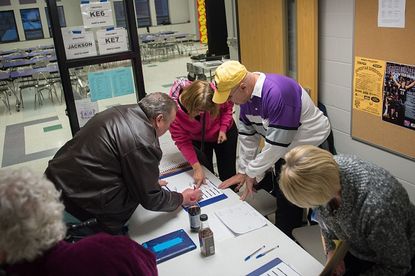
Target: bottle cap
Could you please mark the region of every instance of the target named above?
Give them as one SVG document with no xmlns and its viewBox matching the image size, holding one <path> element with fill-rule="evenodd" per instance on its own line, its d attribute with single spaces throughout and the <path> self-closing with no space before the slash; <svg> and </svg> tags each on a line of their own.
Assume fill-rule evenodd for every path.
<svg viewBox="0 0 415 276">
<path fill-rule="evenodd" d="M 203 221 L 209 220 L 208 219 L 208 215 L 206 214 L 201 214 L 200 216 L 200 220 Z"/>
</svg>

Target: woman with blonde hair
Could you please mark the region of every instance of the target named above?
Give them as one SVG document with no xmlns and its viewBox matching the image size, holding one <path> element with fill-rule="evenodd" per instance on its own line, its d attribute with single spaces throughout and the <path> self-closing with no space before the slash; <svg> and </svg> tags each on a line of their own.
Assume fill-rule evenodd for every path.
<svg viewBox="0 0 415 276">
<path fill-rule="evenodd" d="M 315 216 L 321 228 L 329 261 L 335 249 L 334 240 L 344 240 L 350 245 L 349 252 L 341 263 L 336 268 L 333 275 L 413 275 L 415 262 L 415 207 L 409 200 L 408 194 L 402 186 L 388 171 L 373 164 L 362 160 L 355 156 L 343 155 L 332 156 L 329 152 L 313 146 L 299 146 L 290 150 L 285 156 L 285 163 L 282 167 L 279 182 L 280 188 L 288 200 L 299 207 L 314 208 Z"/>
<path fill-rule="evenodd" d="M 214 83 L 200 80 L 192 82 L 186 79 L 176 80 L 170 90 L 170 96 L 176 101 L 178 108 L 175 121 L 171 125 L 169 130 L 176 145 L 183 155 L 193 168 L 193 178 L 198 186 L 205 182 L 205 177 L 202 167 L 202 165 L 214 173 L 213 162 L 213 151 L 215 152 L 219 177 L 223 181 L 236 174 L 236 155 L 237 129 L 233 120 L 232 114 L 233 110 L 233 103 L 229 102 L 219 105 L 213 103 L 212 99 L 216 89 Z"/>
<path fill-rule="evenodd" d="M 136 242 L 124 236 L 112 236 L 106 233 L 102 233 L 87 237 L 75 243 L 71 243 L 64 241 L 66 229 L 63 219 L 64 206 L 59 200 L 60 194 L 51 182 L 35 175 L 27 169 L 15 170 L 1 169 L 0 174 L 0 274 L 3 267 L 7 275 L 58 275 L 62 276 L 71 275 L 95 275 L 100 276 L 111 275 L 157 275 L 155 256 Z"/>
</svg>

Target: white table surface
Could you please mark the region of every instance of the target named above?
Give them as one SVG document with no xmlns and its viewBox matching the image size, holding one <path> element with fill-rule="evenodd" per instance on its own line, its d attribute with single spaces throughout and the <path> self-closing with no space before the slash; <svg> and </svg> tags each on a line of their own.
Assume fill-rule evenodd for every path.
<svg viewBox="0 0 415 276">
<path fill-rule="evenodd" d="M 300 274 L 306 276 L 319 275 L 323 268 L 321 264 L 309 254 L 268 221 L 266 226 L 249 233 L 219 241 L 215 240 L 215 255 L 207 257 L 201 256 L 197 233 L 190 232 L 188 213 L 181 208 L 171 213 L 147 211 L 140 205 L 130 219 L 129 228 L 130 237 L 141 244 L 146 241 L 182 228 L 187 232 L 197 246 L 195 250 L 186 253 L 164 262 L 158 265 L 159 275 L 245 275 L 251 272 L 270 261 L 278 257 Z M 203 213 L 208 214 L 209 217 L 214 216 L 214 211 L 237 203 L 241 200 L 233 191 L 227 189 L 223 191 L 229 198 L 201 208 Z M 279 245 L 279 247 L 260 259 L 254 257 L 245 262 L 244 258 L 263 245 L 266 245 L 266 249 Z M 220 180 L 205 169 L 205 173 L 214 184 L 219 186 Z M 192 173 L 188 171 L 182 173 Z"/>
</svg>

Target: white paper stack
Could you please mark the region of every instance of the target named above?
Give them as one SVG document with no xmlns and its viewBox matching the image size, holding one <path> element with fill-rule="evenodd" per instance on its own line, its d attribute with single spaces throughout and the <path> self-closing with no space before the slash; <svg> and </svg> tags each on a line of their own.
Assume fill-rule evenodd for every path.
<svg viewBox="0 0 415 276">
<path fill-rule="evenodd" d="M 247 203 L 242 201 L 241 203 L 215 211 L 215 213 L 220 220 L 233 232 L 239 235 L 255 230 L 262 227 L 266 225 L 266 219 Z"/>
</svg>

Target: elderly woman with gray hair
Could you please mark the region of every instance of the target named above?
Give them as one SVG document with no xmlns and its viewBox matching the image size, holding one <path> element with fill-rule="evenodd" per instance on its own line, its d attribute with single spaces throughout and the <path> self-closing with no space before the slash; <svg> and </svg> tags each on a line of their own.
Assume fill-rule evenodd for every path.
<svg viewBox="0 0 415 276">
<path fill-rule="evenodd" d="M 52 183 L 44 178 L 38 177 L 29 171 L 24 169 L 15 171 L 9 170 L 1 170 L 0 178 L 0 263 L 7 275 L 101 275 L 157 275 L 157 269 L 154 255 L 135 242 L 124 236 L 113 236 L 103 233 L 85 238 L 76 243 L 69 243 L 63 240 L 65 236 L 66 228 L 63 222 L 63 214 L 64 206 L 59 200 L 60 195 Z"/>
</svg>

